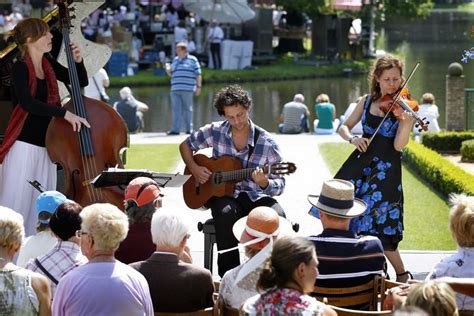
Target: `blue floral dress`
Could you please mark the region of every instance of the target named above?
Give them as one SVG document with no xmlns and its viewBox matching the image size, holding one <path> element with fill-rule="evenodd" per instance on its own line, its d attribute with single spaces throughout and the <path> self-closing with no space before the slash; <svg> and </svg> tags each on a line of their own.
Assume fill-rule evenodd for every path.
<svg viewBox="0 0 474 316">
<path fill-rule="evenodd" d="M 375 236 L 379 238 L 386 249 L 394 250 L 403 237 L 403 194 L 401 178 L 401 163 L 402 153 L 396 150 L 393 146 L 399 123 L 391 112 L 370 144 L 366 152 L 357 157 L 360 153 L 357 149 L 352 153 L 336 174 L 334 178 L 349 180 L 355 185 L 355 196 L 365 201 L 368 205 L 366 211 L 360 216 L 351 221 L 351 229 L 359 234 Z M 363 137 L 370 138 L 383 118 L 370 114 L 370 108 L 371 100 L 369 95 L 364 105 L 364 111 L 361 119 L 364 133 Z"/>
</svg>

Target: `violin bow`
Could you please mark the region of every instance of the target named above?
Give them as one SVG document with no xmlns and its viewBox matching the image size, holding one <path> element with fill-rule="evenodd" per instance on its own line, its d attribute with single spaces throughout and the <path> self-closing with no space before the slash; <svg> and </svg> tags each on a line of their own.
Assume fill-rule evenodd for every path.
<svg viewBox="0 0 474 316">
<path fill-rule="evenodd" d="M 418 61 L 413 68 L 405 81 L 401 86 L 399 90 L 393 99 L 393 101 L 388 110 L 377 127 L 373 134 L 369 139 L 369 144 L 368 142 L 367 148 L 367 150 L 377 133 L 388 116 L 392 108 L 400 96 L 400 95 L 402 91 L 410 80 L 418 68 L 420 64 L 420 61 Z M 363 152 L 360 152 L 357 157 L 359 159 Z"/>
</svg>

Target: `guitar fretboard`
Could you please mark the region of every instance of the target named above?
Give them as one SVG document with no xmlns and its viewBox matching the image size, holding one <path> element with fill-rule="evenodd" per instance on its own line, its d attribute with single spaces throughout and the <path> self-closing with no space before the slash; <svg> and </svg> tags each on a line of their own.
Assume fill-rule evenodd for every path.
<svg viewBox="0 0 474 316">
<path fill-rule="evenodd" d="M 220 172 L 214 175 L 215 179 L 215 183 L 220 183 L 230 181 L 240 181 L 251 177 L 251 175 L 256 168 L 244 168 L 246 169 L 241 169 L 237 170 Z M 267 173 L 270 167 L 266 166 L 262 168 L 266 174 Z"/>
</svg>

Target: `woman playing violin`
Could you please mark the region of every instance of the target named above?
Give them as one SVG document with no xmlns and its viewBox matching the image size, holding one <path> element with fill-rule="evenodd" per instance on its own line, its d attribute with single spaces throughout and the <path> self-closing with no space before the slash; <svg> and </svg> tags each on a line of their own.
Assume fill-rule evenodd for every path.
<svg viewBox="0 0 474 316">
<path fill-rule="evenodd" d="M 62 117 L 71 124 L 74 131 L 79 131 L 82 125 L 90 127 L 89 123 L 84 119 L 61 107 L 59 91 L 56 79 L 69 84 L 68 70 L 48 55 L 52 48 L 52 35 L 46 22 L 36 18 L 28 18 L 19 22 L 13 31 L 14 38 L 22 55 L 15 63 L 12 68 L 12 100 L 14 107 L 0 150 L 0 205 L 6 206 L 22 214 L 25 221 L 25 229 L 27 236 L 34 233 L 37 219 L 34 210 L 34 202 L 39 194 L 27 181 L 37 180 L 48 190 L 56 190 L 56 167 L 49 158 L 45 146 L 45 136 L 50 121 L 53 116 Z M 87 74 L 79 49 L 75 44 L 71 45 L 81 87 L 88 84 Z"/>
<path fill-rule="evenodd" d="M 384 56 L 375 61 L 374 65 L 369 77 L 370 94 L 362 98 L 351 115 L 338 130 L 341 137 L 357 148 L 349 157 L 334 177 L 349 180 L 355 184 L 355 196 L 367 202 L 368 206 L 365 213 L 351 221 L 351 229 L 362 235 L 372 235 L 378 237 L 382 242 L 386 256 L 394 268 L 397 275 L 397 281 L 406 281 L 410 274 L 405 268 L 398 250 L 398 245 L 403 237 L 403 194 L 401 176 L 401 167 L 402 149 L 407 145 L 414 120 L 411 113 L 402 111 L 397 119 L 393 112 L 388 113 L 387 117 L 382 121 L 386 113 L 386 99 L 396 94 L 403 83 L 403 64 L 398 58 L 391 56 Z M 363 133 L 362 137 L 353 136 L 350 131 L 360 120 L 363 127 Z M 380 123 L 380 129 L 376 131 Z"/>
</svg>

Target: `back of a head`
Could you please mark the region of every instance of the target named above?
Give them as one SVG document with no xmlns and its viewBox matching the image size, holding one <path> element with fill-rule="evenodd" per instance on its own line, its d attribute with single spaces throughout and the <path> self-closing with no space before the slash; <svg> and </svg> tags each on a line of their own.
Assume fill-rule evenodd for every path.
<svg viewBox="0 0 474 316">
<path fill-rule="evenodd" d="M 429 93 L 426 93 L 422 95 L 422 99 L 421 100 L 422 104 L 434 104 L 435 102 L 435 98 L 433 94 Z"/>
<path fill-rule="evenodd" d="M 316 99 L 316 103 L 329 103 L 330 101 L 330 99 L 328 95 L 326 94 L 321 94 L 319 95 L 318 95 Z"/>
<path fill-rule="evenodd" d="M 62 240 L 66 241 L 75 235 L 76 231 L 81 229 L 82 220 L 80 216 L 80 212 L 82 211 L 82 207 L 78 204 L 72 201 L 61 204 L 57 209 L 51 216 L 49 225 L 52 232 Z"/>
<path fill-rule="evenodd" d="M 305 99 L 303 95 L 304 94 L 295 94 L 293 101 L 295 102 L 304 103 Z"/>
<path fill-rule="evenodd" d="M 464 194 L 452 194 L 450 197 L 450 203 L 451 207 L 450 212 L 450 229 L 458 245 L 462 247 L 474 247 L 474 196 L 468 196 Z"/>
<path fill-rule="evenodd" d="M 395 316 L 429 316 L 429 314 L 422 309 L 418 307 L 414 306 L 401 306 L 401 307 L 395 310 L 392 315 Z"/>
<path fill-rule="evenodd" d="M 108 252 L 114 251 L 119 247 L 120 242 L 124 240 L 128 232 L 128 219 L 126 215 L 114 205 L 107 203 L 97 203 L 85 207 L 80 214 L 82 220 L 81 229 L 93 236 L 95 248 Z"/>
<path fill-rule="evenodd" d="M 270 257 L 266 260 L 257 283 L 257 289 L 262 290 L 266 290 L 274 287 L 283 288 L 287 283 L 293 279 L 294 272 L 300 263 L 308 264 L 313 258 L 314 247 L 313 243 L 304 237 L 296 236 L 285 236 L 276 240 Z"/>
<path fill-rule="evenodd" d="M 23 223 L 23 219 L 22 215 L 4 206 L 0 206 L 0 247 L 7 249 L 10 249 L 11 247 L 20 246 L 22 243 L 25 235 Z"/>
<path fill-rule="evenodd" d="M 122 100 L 127 100 L 131 98 L 132 98 L 132 92 L 130 88 L 126 86 L 119 91 L 120 96 Z"/>
<path fill-rule="evenodd" d="M 151 226 L 152 242 L 158 247 L 178 247 L 183 239 L 189 234 L 189 226 L 186 218 L 168 206 L 165 206 L 154 214 L 152 219 Z"/>
<path fill-rule="evenodd" d="M 125 209 L 129 218 L 130 224 L 141 223 L 150 223 L 152 216 L 161 203 L 157 203 L 157 201 L 164 196 L 158 184 L 153 179 L 146 177 L 137 177 L 130 182 L 126 188 L 124 197 Z"/>
<path fill-rule="evenodd" d="M 448 284 L 444 282 L 432 281 L 426 281 L 416 285 L 412 288 L 405 302 L 405 306 L 415 306 L 420 308 L 432 316 L 449 316 L 458 315 L 455 295 L 454 292 Z"/>
</svg>

